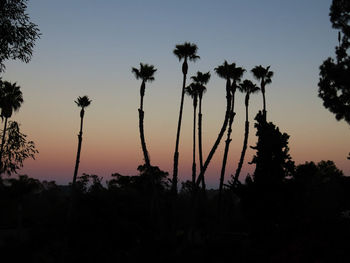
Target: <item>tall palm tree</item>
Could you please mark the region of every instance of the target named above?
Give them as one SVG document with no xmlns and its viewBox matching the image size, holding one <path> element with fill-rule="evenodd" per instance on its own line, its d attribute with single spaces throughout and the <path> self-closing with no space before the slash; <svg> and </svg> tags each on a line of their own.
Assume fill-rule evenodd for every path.
<svg viewBox="0 0 350 263">
<path fill-rule="evenodd" d="M 78 135 L 78 145 L 76 161 L 73 178 L 73 187 L 75 186 L 80 160 L 80 155 L 82 142 L 83 126 L 83 121 L 85 112 L 85 108 L 89 106 L 90 105 L 92 101 L 86 96 L 81 97 L 79 96 L 76 101 L 74 101 L 77 105 L 77 106 L 81 108 L 80 115 L 81 120 L 80 127 L 80 131 Z"/>
<path fill-rule="evenodd" d="M 233 179 L 234 184 L 239 181 L 238 180 L 240 174 L 244 159 L 247 147 L 248 138 L 249 132 L 249 118 L 248 113 L 250 94 L 252 94 L 257 93 L 260 89 L 253 83 L 249 80 L 245 80 L 238 87 L 239 91 L 246 94 L 245 97 L 246 118 L 245 125 L 245 131 L 244 138 L 243 147 L 238 165 L 235 175 Z"/>
<path fill-rule="evenodd" d="M 206 87 L 204 86 L 209 82 L 210 76 L 211 78 L 210 72 L 204 73 L 203 73 L 199 71 L 198 70 L 197 75 L 191 77 L 191 78 L 194 82 L 199 84 L 198 89 L 198 96 L 199 100 L 198 111 L 198 148 L 199 152 L 200 170 L 204 169 L 203 168 L 203 162 L 202 141 L 202 101 L 203 95 L 206 91 Z M 205 188 L 205 183 L 203 177 L 202 183 L 202 187 Z"/>
<path fill-rule="evenodd" d="M 0 91 L 0 99 L 1 117 L 3 121 L 4 119 L 4 126 L 3 130 L 1 146 L 0 151 L 0 170 L 2 170 L 2 158 L 5 141 L 5 137 L 7 128 L 8 119 L 12 116 L 13 112 L 14 112 L 18 111 L 21 106 L 23 102 L 23 95 L 21 90 L 19 85 L 18 87 L 16 83 L 11 83 L 7 81 L 2 81 Z"/>
<path fill-rule="evenodd" d="M 273 72 L 269 70 L 271 66 L 267 66 L 265 69 L 263 66 L 259 65 L 260 66 L 255 66 L 251 71 L 256 79 L 260 81 L 260 88 L 262 93 L 263 99 L 263 114 L 265 122 L 266 120 L 266 105 L 265 92 L 265 88 L 266 84 L 270 84 L 272 82 Z"/>
<path fill-rule="evenodd" d="M 136 78 L 137 79 L 141 79 L 142 81 L 140 88 L 140 107 L 138 111 L 139 111 L 139 128 L 141 143 L 142 148 L 144 156 L 145 163 L 147 167 L 150 167 L 150 161 L 146 145 L 144 133 L 144 120 L 143 101 L 145 92 L 146 82 L 152 82 L 154 79 L 154 73 L 158 70 L 156 69 L 155 69 L 153 65 L 144 64 L 140 63 L 140 69 L 134 68 L 132 68 L 132 74 L 133 72 Z"/>
<path fill-rule="evenodd" d="M 229 119 L 231 110 L 232 97 L 231 93 L 230 66 L 227 62 L 228 61 L 224 61 L 224 63 L 216 68 L 215 67 L 215 72 L 217 73 L 219 77 L 226 79 L 226 110 L 223 124 L 216 140 L 210 152 L 209 153 L 207 158 L 203 165 L 203 167 L 200 172 L 199 176 L 197 177 L 196 186 L 198 187 L 200 183 L 204 178 L 204 175 L 207 168 L 211 160 L 214 155 L 217 148 L 220 143 L 228 124 Z"/>
<path fill-rule="evenodd" d="M 221 172 L 220 176 L 219 191 L 219 200 L 218 198 L 219 205 L 219 209 L 221 209 L 221 199 L 224 180 L 226 166 L 228 153 L 229 151 L 229 146 L 231 141 L 232 125 L 234 120 L 235 114 L 234 110 L 235 98 L 235 94 L 240 81 L 245 71 L 246 70 L 241 67 L 236 67 L 236 63 L 233 63 L 229 65 L 229 75 L 232 80 L 231 89 L 230 88 L 231 96 L 231 107 L 230 111 L 228 127 L 227 134 L 227 138 L 225 142 L 225 147 L 224 152 Z"/>
<path fill-rule="evenodd" d="M 195 153 L 196 151 L 196 112 L 198 101 L 199 92 L 200 86 L 198 83 L 192 83 L 187 87 L 185 89 L 185 93 L 191 97 L 193 101 L 193 155 L 192 174 L 192 181 L 193 185 L 195 184 L 196 176 L 196 157 Z"/>
<path fill-rule="evenodd" d="M 186 78 L 188 71 L 188 65 L 187 61 L 195 61 L 200 58 L 197 54 L 198 49 L 196 45 L 192 43 L 186 42 L 183 44 L 177 44 L 173 52 L 178 58 L 180 62 L 183 58 L 182 70 L 183 76 L 183 82 L 182 89 L 180 106 L 178 124 L 177 131 L 175 148 L 174 157 L 173 176 L 172 181 L 172 189 L 173 193 L 177 193 L 178 171 L 178 162 L 179 154 L 178 150 L 179 146 L 180 133 L 181 127 L 184 96 L 186 84 Z"/>
</svg>

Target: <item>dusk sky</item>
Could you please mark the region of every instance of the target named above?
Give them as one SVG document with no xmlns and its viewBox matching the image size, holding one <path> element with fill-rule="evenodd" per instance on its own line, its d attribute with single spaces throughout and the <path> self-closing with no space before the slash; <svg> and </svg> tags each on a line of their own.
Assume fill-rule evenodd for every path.
<svg viewBox="0 0 350 263">
<path fill-rule="evenodd" d="M 81 160 L 79 174 L 85 173 L 101 175 L 106 179 L 114 172 L 133 175 L 137 173 L 136 167 L 143 162 L 138 126 L 139 91 L 140 81 L 135 79 L 131 72 L 131 67 L 138 67 L 140 62 L 154 65 L 157 69 L 154 82 L 147 84 L 144 102 L 145 118 L 145 134 L 152 165 L 157 165 L 171 176 L 182 81 L 181 64 L 172 52 L 176 45 L 186 41 L 197 44 L 200 58 L 196 63 L 189 62 L 189 77 L 199 71 L 212 73 L 203 102 L 203 131 L 204 153 L 206 157 L 216 138 L 224 118 L 225 110 L 225 81 L 214 74 L 214 68 L 226 61 L 246 68 L 245 78 L 253 80 L 250 70 L 256 65 L 271 66 L 274 76 L 271 83 L 266 89 L 267 118 L 290 136 L 289 144 L 291 156 L 297 165 L 308 161 L 333 160 L 346 175 L 350 175 L 350 161 L 346 159 L 350 150 L 350 127 L 343 121 L 336 121 L 334 115 L 324 108 L 318 94 L 319 67 L 326 58 L 334 55 L 334 48 L 337 44 L 337 31 L 332 29 L 328 14 L 331 0 L 302 0 L 286 1 L 268 0 L 168 1 L 164 0 L 92 1 L 83 0 L 65 1 L 32 0 L 28 2 L 28 12 L 31 19 L 40 29 L 42 36 L 36 43 L 32 60 L 28 63 L 7 61 L 3 79 L 14 82 L 22 87 L 24 102 L 19 112 L 11 118 L 21 123 L 21 130 L 35 143 L 39 151 L 36 160 L 26 160 L 20 173 L 44 180 L 54 180 L 59 183 L 68 183 L 72 179 L 76 154 L 80 121 L 79 109 L 73 101 L 79 96 L 88 95 L 93 103 L 86 109 Z M 180 142 L 179 175 L 181 181 L 191 178 L 192 150 L 192 101 L 186 96 Z M 236 97 L 236 112 L 226 174 L 226 179 L 235 172 L 243 144 L 244 128 L 244 95 L 239 93 Z M 225 135 L 207 172 L 208 187 L 218 187 Z M 254 122 L 255 115 L 262 107 L 262 94 L 251 95 L 249 145 L 256 145 Z M 242 175 L 253 172 L 255 167 L 246 162 L 251 161 L 254 151 L 248 148 Z"/>
</svg>

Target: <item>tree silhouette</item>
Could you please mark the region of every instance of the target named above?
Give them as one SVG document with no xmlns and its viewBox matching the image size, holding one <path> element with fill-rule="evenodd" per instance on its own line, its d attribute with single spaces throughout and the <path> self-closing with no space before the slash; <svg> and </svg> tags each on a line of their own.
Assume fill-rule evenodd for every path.
<svg viewBox="0 0 350 263">
<path fill-rule="evenodd" d="M 224 63 L 216 68 L 215 67 L 215 72 L 217 73 L 219 77 L 226 79 L 226 110 L 223 124 L 221 128 L 217 138 L 211 150 L 208 155 L 207 159 L 204 163 L 196 182 L 196 186 L 199 186 L 200 182 L 204 179 L 204 175 L 207 168 L 210 163 L 211 160 L 214 155 L 217 148 L 220 143 L 228 124 L 229 119 L 231 112 L 232 95 L 231 94 L 230 65 L 226 62 L 228 61 L 224 61 Z"/>
<path fill-rule="evenodd" d="M 235 175 L 233 179 L 233 183 L 239 182 L 238 181 L 238 180 L 243 163 L 247 147 L 249 131 L 249 118 L 248 114 L 249 102 L 250 94 L 252 94 L 257 93 L 260 89 L 254 84 L 249 80 L 244 80 L 238 87 L 239 91 L 246 94 L 245 97 L 246 118 L 245 125 L 245 129 L 243 147 L 238 165 Z"/>
<path fill-rule="evenodd" d="M 27 0 L 12 0 L 8 1 L 0 1 L 0 69 L 0 73 L 5 70 L 4 61 L 8 59 L 18 59 L 27 63 L 31 58 L 35 41 L 40 37 L 39 29 L 37 27 L 34 23 L 30 22 L 28 14 L 26 14 L 27 4 Z"/>
<path fill-rule="evenodd" d="M 17 173 L 17 170 L 23 167 L 23 163 L 25 159 L 30 158 L 35 159 L 35 154 L 39 152 L 35 149 L 35 142 L 26 140 L 27 135 L 23 134 L 20 130 L 18 123 L 14 121 L 10 121 L 7 129 L 6 134 L 5 142 L 3 147 L 2 162 L 2 169 L 0 173 L 5 173 L 9 175 L 13 173 Z"/>
<path fill-rule="evenodd" d="M 176 47 L 173 52 L 175 56 L 177 56 L 180 62 L 183 58 L 184 61 L 182 65 L 183 81 L 180 106 L 178 124 L 177 131 L 175 148 L 174 157 L 173 176 L 172 181 L 172 192 L 177 194 L 178 172 L 178 162 L 179 154 L 178 150 L 179 146 L 180 133 L 181 127 L 184 98 L 185 89 L 186 85 L 186 78 L 188 71 L 188 65 L 187 61 L 195 61 L 200 58 L 197 54 L 197 47 L 194 43 L 185 42 L 184 44 L 180 44 L 176 45 Z"/>
<path fill-rule="evenodd" d="M 77 105 L 77 106 L 81 108 L 80 115 L 81 122 L 80 123 L 80 131 L 78 135 L 78 145 L 76 161 L 74 172 L 72 185 L 75 187 L 78 171 L 80 160 L 81 147 L 82 143 L 83 127 L 83 121 L 85 112 L 85 108 L 89 106 L 91 104 L 91 100 L 86 96 L 81 97 L 79 96 L 76 101 L 74 101 Z"/>
<path fill-rule="evenodd" d="M 195 184 L 196 176 L 196 154 L 195 156 L 196 148 L 196 112 L 198 101 L 199 91 L 201 87 L 201 85 L 197 83 L 192 83 L 187 87 L 185 89 L 185 93 L 191 97 L 193 101 L 193 155 L 192 174 L 192 183 Z"/>
<path fill-rule="evenodd" d="M 336 61 L 332 58 L 329 57 L 320 67 L 320 77 L 318 85 L 319 86 L 318 95 L 323 101 L 323 106 L 333 113 L 338 121 L 343 119 L 350 125 L 350 76 L 349 72 L 350 64 L 350 58 L 349 54 L 350 42 L 349 40 L 350 36 L 350 5 L 348 1 L 340 0 L 333 0 L 330 10 L 330 19 L 333 28 L 340 30 L 338 36 L 339 44 L 336 48 Z"/>
<path fill-rule="evenodd" d="M 282 183 L 285 177 L 292 175 L 294 170 L 294 163 L 289 153 L 289 149 L 288 145 L 289 135 L 285 133 L 281 133 L 278 128 L 271 122 L 266 122 L 263 114 L 259 111 L 255 119 L 257 121 L 255 125 L 257 130 L 256 134 L 258 138 L 257 145 L 251 148 L 257 151 L 250 163 L 256 164 L 256 168 L 253 176 L 254 178 L 254 182 L 265 187 L 274 187 Z"/>
<path fill-rule="evenodd" d="M 0 90 L 0 99 L 1 117 L 4 122 L 4 125 L 2 137 L 2 141 L 0 151 L 0 170 L 2 170 L 2 158 L 5 142 L 5 137 L 7 129 L 7 124 L 8 120 L 12 115 L 14 111 L 18 111 L 21 106 L 23 102 L 23 96 L 19 85 L 18 87 L 16 83 L 11 83 L 7 81 L 3 81 Z"/>
<path fill-rule="evenodd" d="M 230 86 L 231 98 L 231 104 L 229 120 L 227 134 L 227 138 L 225 144 L 224 154 L 223 159 L 221 172 L 220 176 L 219 191 L 219 210 L 221 205 L 221 200 L 223 185 L 224 181 L 225 171 L 229 149 L 229 146 L 231 141 L 232 125 L 234 120 L 235 114 L 234 110 L 235 96 L 236 91 L 240 81 L 245 71 L 246 70 L 240 67 L 236 67 L 235 63 L 233 63 L 229 65 L 229 76 L 232 80 L 231 87 Z"/>
<path fill-rule="evenodd" d="M 271 66 L 267 66 L 265 69 L 263 66 L 259 65 L 260 66 L 255 66 L 251 71 L 256 79 L 260 81 L 260 88 L 262 93 L 263 99 L 263 115 L 266 122 L 266 106 L 265 91 L 265 87 L 266 85 L 271 83 L 272 82 L 271 78 L 273 77 L 273 72 L 269 70 Z"/>
<path fill-rule="evenodd" d="M 145 93 L 146 83 L 146 82 L 150 82 L 154 80 L 154 73 L 158 70 L 156 69 L 155 69 L 153 65 L 144 64 L 140 63 L 140 67 L 139 69 L 135 68 L 132 68 L 132 74 L 133 72 L 136 78 L 137 79 L 141 79 L 142 81 L 140 88 L 140 98 L 139 119 L 139 129 L 142 148 L 144 156 L 145 163 L 147 167 L 150 167 L 150 161 L 146 145 L 144 133 L 144 120 L 143 101 Z"/>
<path fill-rule="evenodd" d="M 203 168 L 203 161 L 202 140 L 202 100 L 203 96 L 206 91 L 206 87 L 205 85 L 209 82 L 210 76 L 211 78 L 210 72 L 204 73 L 198 71 L 196 75 L 191 77 L 191 78 L 194 82 L 199 84 L 198 89 L 198 96 L 199 100 L 198 111 L 198 146 L 199 154 L 200 168 L 200 172 Z M 202 188 L 205 189 L 205 183 L 204 178 L 203 176 L 202 184 Z"/>
</svg>

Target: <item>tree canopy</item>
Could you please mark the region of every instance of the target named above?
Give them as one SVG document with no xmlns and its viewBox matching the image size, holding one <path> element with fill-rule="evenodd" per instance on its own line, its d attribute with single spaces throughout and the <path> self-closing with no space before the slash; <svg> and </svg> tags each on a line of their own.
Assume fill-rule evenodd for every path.
<svg viewBox="0 0 350 263">
<path fill-rule="evenodd" d="M 28 140 L 26 135 L 21 132 L 18 123 L 14 121 L 11 121 L 7 130 L 4 147 L 2 158 L 2 170 L 0 171 L 1 175 L 3 173 L 10 175 L 17 172 L 17 170 L 23 167 L 23 162 L 28 158 L 35 159 L 35 156 L 38 152 L 33 141 Z"/>
<path fill-rule="evenodd" d="M 318 95 L 323 101 L 323 106 L 333 113 L 334 113 L 337 120 L 344 120 L 350 125 L 350 58 L 348 53 L 350 45 L 349 39 L 350 35 L 350 27 L 349 23 L 350 19 L 350 5 L 349 1 L 341 0 L 333 0 L 330 10 L 330 20 L 332 23 L 332 27 L 339 30 L 338 38 L 339 44 L 335 49 L 336 59 L 330 57 L 324 61 L 320 68 L 320 77 L 318 85 L 319 87 Z"/>
<path fill-rule="evenodd" d="M 5 69 L 4 61 L 10 59 L 18 59 L 27 63 L 29 62 L 32 56 L 35 41 L 40 37 L 40 34 L 37 25 L 30 21 L 28 14 L 26 13 L 27 5 L 27 0 L 0 0 L 0 73 L 4 71 Z"/>
</svg>

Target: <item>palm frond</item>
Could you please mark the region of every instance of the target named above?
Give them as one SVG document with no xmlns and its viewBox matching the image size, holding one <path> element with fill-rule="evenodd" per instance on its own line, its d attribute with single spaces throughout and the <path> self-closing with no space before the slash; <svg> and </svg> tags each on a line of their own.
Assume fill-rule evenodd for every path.
<svg viewBox="0 0 350 263">
<path fill-rule="evenodd" d="M 0 100 L 1 116 L 3 117 L 7 117 L 7 118 L 11 117 L 13 111 L 18 111 L 21 106 L 23 102 L 23 95 L 21 89 L 20 91 L 20 86 L 17 85 L 17 83 L 11 83 L 7 81 L 3 81 L 0 90 Z"/>
<path fill-rule="evenodd" d="M 135 75 L 136 79 L 141 79 L 146 82 L 148 81 L 150 82 L 154 80 L 154 73 L 158 70 L 152 65 L 140 63 L 140 67 L 139 69 L 135 68 L 132 68 L 132 72 Z"/>
<path fill-rule="evenodd" d="M 78 105 L 76 106 L 83 108 L 87 107 L 91 104 L 92 100 L 90 100 L 88 96 L 85 95 L 85 96 L 80 97 L 80 96 L 76 99 L 78 100 L 73 101 Z"/>
<path fill-rule="evenodd" d="M 185 44 L 178 44 L 176 45 L 174 51 L 173 49 L 173 54 L 178 57 L 178 58 L 180 62 L 182 58 L 183 59 L 187 58 L 192 61 L 195 61 L 200 58 L 197 54 L 198 48 L 196 44 L 188 42 L 183 43 Z"/>
</svg>

